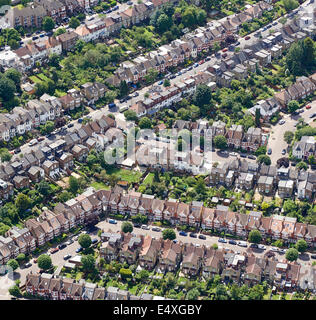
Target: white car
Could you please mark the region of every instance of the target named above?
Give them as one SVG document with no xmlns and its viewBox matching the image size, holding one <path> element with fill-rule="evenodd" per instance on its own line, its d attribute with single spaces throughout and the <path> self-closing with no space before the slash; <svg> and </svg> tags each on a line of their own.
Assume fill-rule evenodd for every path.
<svg viewBox="0 0 316 320">
<path fill-rule="evenodd" d="M 146 230 L 150 230 L 149 226 L 145 225 L 143 225 L 142 224 L 141 229 Z"/>
<path fill-rule="evenodd" d="M 247 242 L 243 241 L 239 241 L 237 244 L 242 247 L 247 247 L 247 245 L 248 247 Z"/>
<path fill-rule="evenodd" d="M 258 249 L 265 250 L 266 248 L 267 247 L 261 244 L 258 244 Z"/>
<path fill-rule="evenodd" d="M 276 247 L 272 247 L 271 250 L 271 251 L 276 252 L 280 251 L 278 250 L 280 249 Z"/>
<path fill-rule="evenodd" d="M 284 121 L 283 119 L 279 121 L 279 124 L 282 125 L 285 123 L 285 119 Z"/>
<path fill-rule="evenodd" d="M 29 146 L 32 146 L 37 144 L 38 143 L 37 139 L 33 139 L 29 142 Z"/>
<path fill-rule="evenodd" d="M 238 156 L 238 153 L 234 152 L 230 152 L 229 155 L 232 156 Z"/>
</svg>

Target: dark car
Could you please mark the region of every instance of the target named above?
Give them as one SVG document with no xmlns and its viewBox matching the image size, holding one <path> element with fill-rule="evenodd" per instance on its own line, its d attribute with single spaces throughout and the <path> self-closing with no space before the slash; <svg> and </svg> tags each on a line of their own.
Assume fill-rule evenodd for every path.
<svg viewBox="0 0 316 320">
<path fill-rule="evenodd" d="M 66 126 L 69 128 L 73 127 L 75 125 L 72 123 L 70 123 Z"/>
<path fill-rule="evenodd" d="M 241 152 L 240 157 L 245 158 L 247 157 L 247 155 L 242 153 Z"/>
<path fill-rule="evenodd" d="M 94 244 L 98 243 L 98 239 L 94 239 L 90 242 L 93 244 Z"/>
<path fill-rule="evenodd" d="M 157 227 L 153 227 L 152 230 L 152 231 L 159 232 L 161 231 L 161 229 Z"/>
<path fill-rule="evenodd" d="M 234 240 L 229 240 L 228 243 L 234 245 L 236 245 L 238 243 Z"/>
<path fill-rule="evenodd" d="M 254 243 L 253 242 L 250 246 L 250 248 L 258 248 L 258 245 Z"/>
<path fill-rule="evenodd" d="M 21 148 L 19 147 L 14 150 L 14 154 L 16 154 L 20 152 L 21 152 Z"/>
<path fill-rule="evenodd" d="M 248 155 L 248 158 L 254 160 L 257 158 L 253 155 Z"/>
<path fill-rule="evenodd" d="M 198 236 L 199 239 L 206 240 L 206 236 L 201 234 Z"/>
<path fill-rule="evenodd" d="M 187 233 L 183 231 L 181 231 L 180 230 L 179 235 L 183 236 L 187 236 Z"/>
<path fill-rule="evenodd" d="M 33 35 L 32 40 L 36 40 L 40 37 L 37 36 L 34 36 Z"/>
<path fill-rule="evenodd" d="M 190 237 L 195 238 L 197 238 L 197 234 L 192 232 L 191 234 L 190 232 Z"/>
<path fill-rule="evenodd" d="M 141 228 L 141 224 L 139 223 L 135 223 L 133 224 L 135 228 Z"/>
<path fill-rule="evenodd" d="M 78 253 L 82 251 L 84 249 L 82 247 L 79 247 L 76 249 L 76 253 Z"/>
<path fill-rule="evenodd" d="M 270 147 L 267 152 L 268 155 L 271 155 L 272 153 L 272 149 Z"/>
<path fill-rule="evenodd" d="M 62 243 L 64 244 L 61 244 L 58 246 L 59 250 L 60 250 L 66 247 L 66 244 Z"/>
</svg>

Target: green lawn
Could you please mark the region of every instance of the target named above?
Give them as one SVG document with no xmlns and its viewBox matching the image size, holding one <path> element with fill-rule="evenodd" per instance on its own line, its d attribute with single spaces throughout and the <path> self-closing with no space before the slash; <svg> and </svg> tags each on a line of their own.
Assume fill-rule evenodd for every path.
<svg viewBox="0 0 316 320">
<path fill-rule="evenodd" d="M 143 181 L 142 185 L 151 185 L 153 182 L 154 177 L 154 173 L 148 173 L 148 174 Z"/>
<path fill-rule="evenodd" d="M 50 79 L 42 73 L 41 73 L 37 75 L 37 77 L 44 81 L 48 81 Z"/>
<path fill-rule="evenodd" d="M 29 79 L 34 83 L 41 83 L 42 82 L 38 77 L 33 75 L 34 76 L 30 76 Z"/>
<path fill-rule="evenodd" d="M 107 169 L 107 173 L 111 175 L 111 174 L 115 174 L 117 176 L 122 180 L 127 181 L 130 183 L 135 182 L 139 182 L 140 176 L 141 178 L 142 173 L 138 171 L 129 170 L 116 168 L 112 168 L 108 170 Z"/>
<path fill-rule="evenodd" d="M 277 294 L 272 296 L 272 300 L 279 300 L 279 297 L 281 297 Z"/>
<path fill-rule="evenodd" d="M 96 181 L 92 183 L 91 182 L 91 186 L 97 190 L 103 189 L 107 190 L 110 189 L 110 186 L 107 185 L 101 182 L 96 182 Z"/>
</svg>

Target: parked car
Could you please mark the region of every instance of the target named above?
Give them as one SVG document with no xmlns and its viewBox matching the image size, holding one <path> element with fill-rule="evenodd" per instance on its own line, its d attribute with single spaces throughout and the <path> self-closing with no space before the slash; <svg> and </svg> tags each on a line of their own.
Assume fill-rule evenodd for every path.
<svg viewBox="0 0 316 320">
<path fill-rule="evenodd" d="M 78 247 L 75 252 L 78 253 L 82 251 L 84 249 L 82 247 Z"/>
<path fill-rule="evenodd" d="M 279 122 L 280 125 L 283 125 L 285 122 L 285 120 L 281 119 Z"/>
<path fill-rule="evenodd" d="M 72 257 L 70 256 L 72 255 L 68 254 L 64 256 L 63 259 L 66 260 L 70 259 Z"/>
<path fill-rule="evenodd" d="M 206 240 L 206 236 L 202 234 L 201 233 L 198 237 L 199 239 Z"/>
<path fill-rule="evenodd" d="M 73 127 L 75 125 L 72 123 L 70 123 L 66 126 L 69 128 Z"/>
<path fill-rule="evenodd" d="M 94 238 L 96 239 L 92 239 L 91 243 L 94 244 L 98 243 L 98 239 Z"/>
<path fill-rule="evenodd" d="M 311 109 L 311 105 L 308 105 L 307 104 L 306 109 Z"/>
<path fill-rule="evenodd" d="M 36 141 L 40 142 L 44 140 L 46 138 L 42 137 L 40 137 L 36 139 L 38 140 Z"/>
<path fill-rule="evenodd" d="M 309 118 L 314 118 L 316 115 L 316 113 L 314 113 L 310 115 Z"/>
<path fill-rule="evenodd" d="M 131 96 L 136 97 L 140 95 L 138 94 L 140 93 L 136 92 Z"/>
<path fill-rule="evenodd" d="M 271 250 L 271 251 L 276 252 L 280 251 L 278 250 L 280 249 L 276 247 L 272 247 Z"/>
<path fill-rule="evenodd" d="M 248 155 L 248 158 L 254 160 L 257 158 L 253 155 Z"/>
<path fill-rule="evenodd" d="M 179 235 L 183 236 L 187 236 L 187 233 L 183 231 L 181 231 L 180 230 Z"/>
<path fill-rule="evenodd" d="M 243 241 L 239 241 L 237 244 L 239 245 L 237 246 L 246 247 L 248 246 L 247 243 L 248 242 Z"/>
<path fill-rule="evenodd" d="M 114 219 L 110 219 L 107 221 L 111 224 L 117 224 L 117 221 Z"/>
<path fill-rule="evenodd" d="M 190 233 L 190 237 L 195 238 L 197 238 L 197 234 L 192 232 Z"/>
<path fill-rule="evenodd" d="M 270 147 L 267 152 L 268 155 L 271 155 L 272 153 L 272 149 Z"/>
<path fill-rule="evenodd" d="M 250 36 L 246 36 L 245 39 L 245 40 L 249 40 L 250 38 Z"/>
<path fill-rule="evenodd" d="M 311 255 L 312 260 L 313 259 L 316 259 L 316 255 Z"/>
<path fill-rule="evenodd" d="M 220 238 L 219 237 L 218 242 L 223 243 L 227 243 L 227 242 L 224 238 Z"/>
<path fill-rule="evenodd" d="M 49 252 L 52 254 L 53 254 L 59 251 L 59 248 L 52 248 L 52 250 L 51 248 Z"/>
<path fill-rule="evenodd" d="M 240 157 L 245 158 L 247 157 L 247 154 L 242 153 L 241 152 Z"/>
<path fill-rule="evenodd" d="M 36 139 L 32 139 L 29 143 L 29 147 L 30 146 L 36 145 L 38 141 Z"/>
<path fill-rule="evenodd" d="M 228 50 L 228 48 L 225 48 L 221 51 L 223 52 L 227 52 Z"/>
<path fill-rule="evenodd" d="M 196 63 L 192 66 L 194 66 L 194 68 L 198 67 L 199 65 L 200 64 Z"/>
<path fill-rule="evenodd" d="M 66 242 L 65 243 L 67 246 L 72 244 L 74 241 L 71 239 Z"/>
<path fill-rule="evenodd" d="M 19 147 L 14 150 L 14 154 L 16 154 L 20 152 L 21 152 L 21 148 Z"/>
<path fill-rule="evenodd" d="M 141 228 L 141 224 L 139 223 L 135 223 L 132 225 L 136 228 Z"/>
<path fill-rule="evenodd" d="M 238 243 L 234 240 L 229 240 L 228 243 L 234 245 L 236 245 Z"/>
<path fill-rule="evenodd" d="M 143 225 L 142 224 L 141 229 L 146 230 L 150 230 L 150 227 L 147 225 Z"/>
<path fill-rule="evenodd" d="M 281 155 L 285 155 L 286 154 L 286 150 L 284 148 L 281 153 L 283 154 Z"/>
<path fill-rule="evenodd" d="M 251 245 L 250 243 L 250 248 L 258 248 L 258 244 L 252 243 Z"/>
<path fill-rule="evenodd" d="M 158 227 L 154 227 L 153 226 L 152 231 L 159 232 L 162 230 Z"/>
<path fill-rule="evenodd" d="M 163 80 L 160 80 L 158 83 L 158 85 L 162 85 L 163 84 Z"/>
<path fill-rule="evenodd" d="M 261 244 L 258 244 L 258 249 L 263 250 L 267 249 L 265 248 L 267 247 Z"/>
<path fill-rule="evenodd" d="M 61 250 L 64 249 L 67 245 L 64 243 L 62 245 L 61 243 L 58 247 L 60 251 Z"/>
<path fill-rule="evenodd" d="M 27 268 L 31 267 L 32 265 L 33 264 L 29 262 L 25 264 L 24 267 Z"/>
</svg>

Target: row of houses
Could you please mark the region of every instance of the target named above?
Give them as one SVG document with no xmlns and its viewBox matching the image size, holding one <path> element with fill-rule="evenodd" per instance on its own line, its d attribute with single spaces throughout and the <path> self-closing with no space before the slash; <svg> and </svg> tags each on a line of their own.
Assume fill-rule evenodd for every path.
<svg viewBox="0 0 316 320">
<path fill-rule="evenodd" d="M 97 284 L 86 282 L 82 279 L 80 281 L 76 281 L 73 279 L 45 273 L 40 274 L 38 273 L 29 273 L 26 278 L 25 289 L 27 293 L 33 296 L 37 296 L 42 298 L 54 300 L 171 300 L 160 296 L 155 296 L 147 293 L 143 293 L 138 296 L 131 294 L 129 291 L 110 286 L 109 288 L 99 287 Z"/>
<path fill-rule="evenodd" d="M 213 277 L 220 274 L 223 281 L 233 280 L 234 282 L 252 285 L 260 283 L 265 280 L 272 284 L 282 288 L 295 288 L 299 285 L 300 265 L 296 263 L 289 263 L 285 261 L 278 261 L 274 259 L 269 259 L 265 256 L 262 258 L 255 257 L 252 253 L 244 253 L 240 254 L 228 249 L 220 249 L 216 250 L 211 247 L 202 246 L 190 243 L 174 242 L 170 240 L 156 239 L 149 236 L 126 234 L 119 232 L 114 233 L 110 230 L 101 234 L 101 239 L 104 243 L 100 248 L 100 256 L 104 258 L 107 262 L 116 261 L 129 264 L 138 264 L 139 267 L 150 271 L 154 269 L 158 272 L 170 272 L 174 273 L 180 270 L 185 276 L 195 276 L 200 275 L 206 278 Z"/>
<path fill-rule="evenodd" d="M 74 30 L 70 28 L 67 32 L 56 37 L 52 36 L 45 36 L 25 44 L 17 50 L 12 51 L 9 47 L 0 53 L 0 63 L 5 69 L 12 67 L 17 68 L 22 72 L 33 68 L 36 62 L 46 62 L 50 54 L 60 54 L 64 51 L 69 51 L 75 46 L 76 42 L 80 39 L 86 42 L 102 39 L 116 33 L 123 27 L 128 27 L 134 24 L 137 24 L 146 19 L 151 17 L 153 13 L 165 3 L 171 2 L 167 0 L 154 0 L 143 3 L 136 4 L 124 11 L 118 12 L 109 17 L 100 17 L 96 15 L 89 17 L 79 26 Z M 95 0 L 58 0 L 54 1 L 50 0 L 39 0 L 21 9 L 15 7 L 10 9 L 5 16 L 5 23 L 9 25 L 13 28 L 20 26 L 28 28 L 34 27 L 41 28 L 42 23 L 44 16 L 51 16 L 56 22 L 64 20 L 68 16 L 72 17 L 74 13 L 89 8 L 90 4 L 99 2 Z"/>
<path fill-rule="evenodd" d="M 273 98 L 258 101 L 255 106 L 249 109 L 250 112 L 254 117 L 257 109 L 259 109 L 261 118 L 265 121 L 267 121 L 275 114 L 282 109 L 286 109 L 289 102 L 294 100 L 298 101 L 307 97 L 311 95 L 315 92 L 316 88 L 316 74 L 314 74 L 309 77 L 303 76 L 297 78 L 295 83 L 287 88 L 275 93 Z"/>
<path fill-rule="evenodd" d="M 226 36 L 236 32 L 236 28 L 232 26 L 229 22 L 233 20 L 233 15 L 220 20 L 209 22 L 206 27 L 197 28 L 194 32 L 187 34 L 181 39 L 174 40 L 170 44 L 161 46 L 157 50 L 150 52 L 145 56 L 140 56 L 131 61 L 122 62 L 120 69 L 116 70 L 115 75 L 109 78 L 107 83 L 116 86 L 123 80 L 130 83 L 135 83 L 143 79 L 150 69 L 154 69 L 162 73 L 166 71 L 169 67 L 173 67 L 181 64 L 187 59 L 197 58 L 198 54 L 204 50 L 208 50 L 217 41 L 225 40 Z M 215 64 L 210 70 L 216 77 L 216 83 L 221 86 L 230 86 L 231 80 L 235 78 L 239 80 L 244 79 L 247 75 L 248 70 L 254 71 L 257 64 L 265 66 L 271 62 L 271 58 L 279 57 L 284 49 L 288 48 L 292 42 L 302 39 L 315 33 L 315 26 L 312 24 L 302 28 L 296 20 L 282 28 L 282 32 L 276 32 L 265 39 L 259 40 L 257 44 L 251 46 L 242 52 L 233 54 L 232 58 L 228 57 L 224 59 L 227 54 L 223 54 L 222 61 L 220 65 Z M 264 6 L 265 10 L 269 10 L 273 7 L 263 2 L 258 2 L 257 7 Z"/>
<path fill-rule="evenodd" d="M 88 83 L 82 84 L 81 90 L 75 89 L 70 89 L 65 96 L 58 98 L 44 93 L 39 99 L 35 99 L 28 101 L 25 107 L 16 107 L 9 113 L 2 113 L 0 117 L 0 140 L 7 141 L 18 135 L 22 135 L 35 129 L 49 121 L 60 119 L 63 114 L 83 105 L 84 103 L 89 105 L 94 103 L 105 95 L 106 91 L 106 86 L 103 84 L 98 82 L 94 83 Z"/>
<path fill-rule="evenodd" d="M 302 136 L 300 140 L 300 141 L 295 142 L 292 149 L 292 153 L 293 157 L 294 157 L 301 160 L 307 160 L 311 156 L 316 156 L 316 144 L 315 137 L 313 136 Z"/>
<path fill-rule="evenodd" d="M 71 174 L 74 167 L 75 160 L 81 162 L 85 161 L 91 148 L 99 151 L 103 150 L 113 139 L 116 135 L 116 131 L 122 132 L 115 128 L 116 123 L 112 118 L 102 115 L 99 120 L 93 121 L 81 126 L 78 130 L 65 134 L 62 139 L 57 139 L 41 147 L 35 148 L 29 152 L 25 152 L 22 157 L 13 157 L 10 161 L 0 166 L 0 198 L 6 200 L 14 194 L 14 188 L 19 189 L 28 188 L 33 183 L 37 183 L 46 177 L 47 179 L 54 180 L 59 179 L 63 176 L 67 176 Z"/>
<path fill-rule="evenodd" d="M 11 258 L 15 258 L 19 253 L 32 252 L 36 247 L 41 246 L 56 237 L 79 225 L 94 223 L 101 213 L 119 214 L 132 216 L 139 214 L 145 215 L 152 221 L 168 221 L 173 225 L 187 225 L 205 230 L 225 231 L 237 235 L 246 239 L 250 231 L 254 229 L 259 230 L 264 238 L 281 239 L 287 242 L 294 242 L 300 239 L 306 240 L 312 247 L 316 241 L 316 226 L 297 222 L 296 218 L 275 215 L 268 217 L 263 216 L 261 212 L 252 211 L 248 214 L 229 211 L 227 206 L 219 205 L 215 208 L 204 207 L 202 202 L 194 201 L 188 204 L 180 202 L 176 199 L 160 200 L 152 196 L 133 191 L 127 193 L 120 190 L 100 190 L 96 191 L 92 188 L 88 188 L 84 193 L 64 203 L 57 203 L 53 210 L 44 209 L 39 217 L 30 219 L 25 221 L 25 229 L 12 228 L 6 233 L 6 237 L 0 238 L 0 263 L 4 264 Z"/>
<path fill-rule="evenodd" d="M 280 198 L 290 198 L 294 195 L 300 199 L 304 199 L 313 200 L 316 186 L 316 175 L 313 171 L 298 170 L 294 168 L 277 167 L 273 165 L 267 165 L 263 164 L 251 163 L 245 160 L 236 159 L 229 162 L 223 162 L 214 167 L 210 168 L 210 173 L 207 179 L 208 185 L 222 185 L 230 188 L 234 186 L 241 189 L 249 190 L 257 188 L 259 192 L 264 195 L 274 195 L 277 191 Z"/>
</svg>

